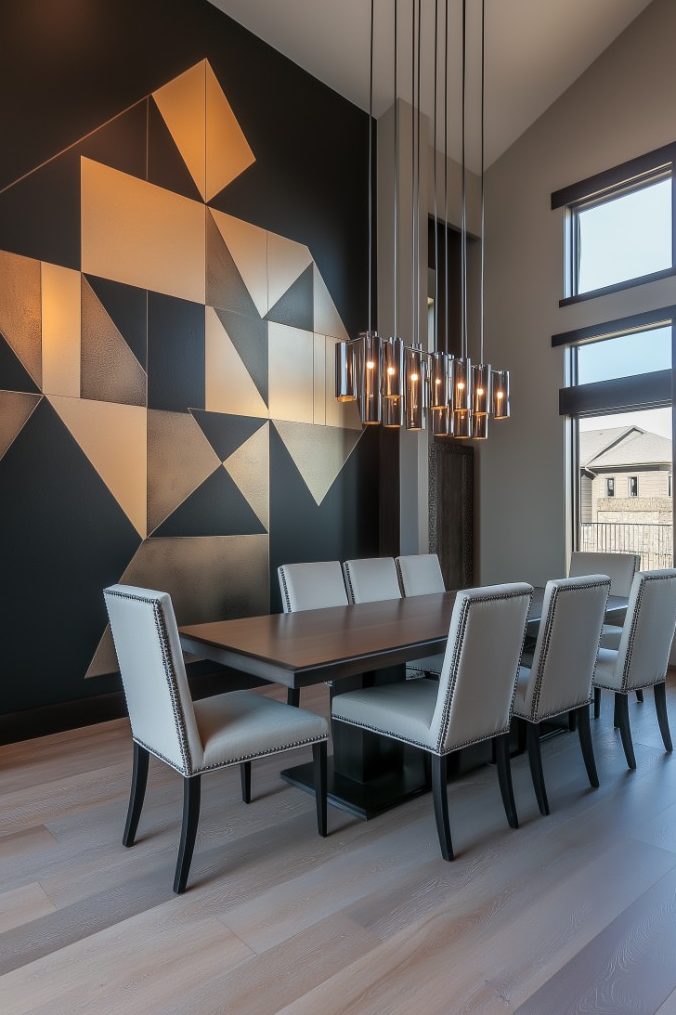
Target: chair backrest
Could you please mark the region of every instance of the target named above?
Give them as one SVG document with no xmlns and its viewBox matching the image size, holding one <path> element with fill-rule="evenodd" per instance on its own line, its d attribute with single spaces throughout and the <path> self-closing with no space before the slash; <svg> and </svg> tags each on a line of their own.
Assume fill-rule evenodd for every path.
<svg viewBox="0 0 676 1015">
<path fill-rule="evenodd" d="M 395 561 L 403 595 L 407 597 L 435 593 L 441 593 L 446 591 L 437 554 L 418 554 L 397 557 Z"/>
<path fill-rule="evenodd" d="M 640 555 L 632 553 L 616 553 L 584 552 L 576 551 L 571 554 L 569 577 L 579 577 L 591 575 L 607 575 L 610 579 L 610 595 L 629 597 L 633 580 L 640 565 Z"/>
<path fill-rule="evenodd" d="M 346 585 L 350 601 L 355 604 L 397 599 L 401 598 L 401 591 L 394 560 L 391 556 L 382 558 L 371 558 L 346 561 L 343 565 Z"/>
<path fill-rule="evenodd" d="M 284 613 L 290 613 L 307 610 L 349 605 L 341 565 L 339 561 L 288 564 L 278 567 L 278 578 Z"/>
<path fill-rule="evenodd" d="M 436 751 L 443 753 L 508 731 L 519 666 L 525 635 L 528 612 L 533 592 L 532 587 L 525 583 L 513 583 L 458 592 L 454 606 L 431 730 L 436 740 Z"/>
<path fill-rule="evenodd" d="M 591 700 L 591 687 L 599 646 L 610 582 L 606 575 L 591 575 L 582 577 L 548 581 L 545 589 L 541 623 L 539 628 L 525 701 L 527 713 L 534 723 L 583 705 Z"/>
<path fill-rule="evenodd" d="M 638 572 L 635 576 L 630 595 L 626 618 L 620 641 L 616 666 L 622 675 L 622 689 L 626 690 L 661 682 L 665 679 L 676 622 L 676 568 Z"/>
<path fill-rule="evenodd" d="M 166 593 L 117 584 L 103 590 L 134 739 L 186 776 L 201 764 L 202 748 L 187 680 L 176 621 L 170 596 Z"/>
</svg>

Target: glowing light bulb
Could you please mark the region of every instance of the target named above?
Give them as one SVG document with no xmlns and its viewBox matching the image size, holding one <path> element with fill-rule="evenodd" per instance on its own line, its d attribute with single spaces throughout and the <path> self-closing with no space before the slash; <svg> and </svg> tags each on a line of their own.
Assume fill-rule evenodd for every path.
<svg viewBox="0 0 676 1015">
<path fill-rule="evenodd" d="M 366 363 L 366 367 L 368 370 L 372 370 L 375 368 L 375 364 L 373 360 L 368 360 Z"/>
<path fill-rule="evenodd" d="M 417 382 L 420 376 L 416 373 L 412 373 L 410 376 L 410 380 L 413 382 Z"/>
<path fill-rule="evenodd" d="M 482 396 L 484 393 L 484 389 L 481 387 L 480 386 L 477 390 L 477 394 L 478 396 Z"/>
<path fill-rule="evenodd" d="M 499 389 L 496 393 L 496 397 L 500 400 L 504 398 L 504 392 L 500 390 Z"/>
<path fill-rule="evenodd" d="M 457 386 L 460 391 L 464 390 L 465 386 L 464 382 L 460 381 Z"/>
<path fill-rule="evenodd" d="M 392 366 L 391 366 L 387 368 L 387 374 L 390 376 L 394 376 L 396 372 L 396 368 Z"/>
</svg>

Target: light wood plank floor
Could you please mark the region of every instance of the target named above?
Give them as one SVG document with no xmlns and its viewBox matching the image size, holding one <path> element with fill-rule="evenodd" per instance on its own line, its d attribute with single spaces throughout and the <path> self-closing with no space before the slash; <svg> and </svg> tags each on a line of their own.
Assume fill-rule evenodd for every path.
<svg viewBox="0 0 676 1015">
<path fill-rule="evenodd" d="M 334 1013 L 532 1013 L 538 1015 L 579 1012 L 676 1014 L 676 758 L 663 753 L 651 697 L 631 704 L 638 771 L 628 772 L 607 695 L 601 720 L 593 724 L 601 789 L 588 788 L 576 734 L 564 734 L 545 743 L 543 754 L 552 812 L 545 820 L 538 814 L 525 756 L 512 764 L 521 829 L 507 828 L 493 767 L 482 768 L 449 788 L 456 862 L 448 865 L 439 856 L 429 795 L 365 824 L 330 808 L 328 840 L 317 837 L 312 798 L 278 780 L 279 757 L 253 765 L 253 805 L 241 804 L 238 770 L 210 774 L 204 781 L 202 817 L 188 893 L 179 899 L 170 892 L 179 830 L 181 780 L 165 766 L 153 762 L 137 846 L 128 851 L 120 845 L 132 761 L 127 723 L 118 721 L 0 749 L 0 1009 L 1 1013 L 148 1013 L 330 1015 Z M 303 692 L 303 705 L 326 712 L 328 702 L 324 687 Z M 676 681 L 672 676 L 669 701 L 676 734 Z"/>
</svg>

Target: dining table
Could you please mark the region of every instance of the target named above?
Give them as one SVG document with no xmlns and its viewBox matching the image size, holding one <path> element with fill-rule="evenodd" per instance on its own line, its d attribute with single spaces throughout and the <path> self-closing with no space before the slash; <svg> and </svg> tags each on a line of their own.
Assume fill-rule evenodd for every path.
<svg viewBox="0 0 676 1015">
<path fill-rule="evenodd" d="M 329 683 L 331 696 L 357 688 L 404 679 L 406 662 L 444 652 L 457 591 L 451 591 L 405 598 L 295 612 L 233 619 L 181 626 L 179 630 L 183 651 L 295 691 L 317 684 Z M 337 722 L 332 727 L 333 755 L 329 762 L 328 789 L 330 803 L 366 820 L 430 789 L 424 752 L 379 735 Z M 287 782 L 314 793 L 312 762 L 284 769 L 281 774 Z M 528 615 L 528 633 L 533 634 L 542 617 L 544 589 L 535 587 Z M 605 616 L 617 621 L 627 609 L 627 598 L 609 596 Z M 490 746 L 480 745 L 466 753 L 465 766 L 490 761 Z"/>
</svg>

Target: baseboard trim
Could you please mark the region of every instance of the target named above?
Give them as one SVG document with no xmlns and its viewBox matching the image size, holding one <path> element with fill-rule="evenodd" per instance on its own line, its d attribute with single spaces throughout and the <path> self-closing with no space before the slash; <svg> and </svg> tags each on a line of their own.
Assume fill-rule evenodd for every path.
<svg viewBox="0 0 676 1015">
<path fill-rule="evenodd" d="M 0 715 L 0 745 L 5 745 L 100 723 L 127 716 L 127 710 L 122 690 L 104 694 L 88 696 L 78 699 Z M 187 673 L 192 695 L 195 700 L 231 690 L 247 689 L 262 685 L 266 682 L 254 677 L 223 667 L 206 672 Z"/>
</svg>

